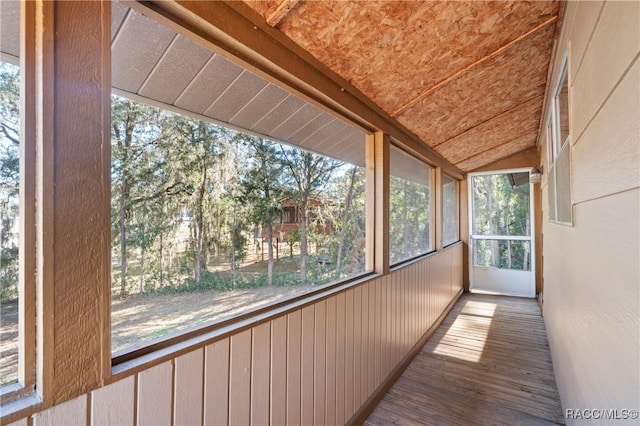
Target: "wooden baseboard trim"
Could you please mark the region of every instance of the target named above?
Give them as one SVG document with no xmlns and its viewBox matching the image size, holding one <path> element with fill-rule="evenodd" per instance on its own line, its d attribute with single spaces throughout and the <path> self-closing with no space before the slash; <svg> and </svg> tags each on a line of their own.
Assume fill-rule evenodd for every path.
<svg viewBox="0 0 640 426">
<path fill-rule="evenodd" d="M 463 293 L 463 289 L 460 289 L 456 295 L 438 318 L 395 368 L 391 372 L 346 424 L 349 425 L 362 425 L 373 411 L 416 356 L 442 323 L 453 307 L 457 302 Z"/>
</svg>

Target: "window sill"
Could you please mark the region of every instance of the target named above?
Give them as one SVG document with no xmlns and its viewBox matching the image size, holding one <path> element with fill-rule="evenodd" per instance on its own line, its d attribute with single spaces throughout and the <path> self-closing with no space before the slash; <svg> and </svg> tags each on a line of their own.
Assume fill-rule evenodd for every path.
<svg viewBox="0 0 640 426">
<path fill-rule="evenodd" d="M 0 424 L 8 424 L 26 417 L 44 408 L 42 399 L 33 391 L 32 391 L 26 395 L 20 396 L 15 399 L 8 402 L 3 402 L 1 406 Z M 25 389 L 19 385 L 21 389 Z"/>
</svg>

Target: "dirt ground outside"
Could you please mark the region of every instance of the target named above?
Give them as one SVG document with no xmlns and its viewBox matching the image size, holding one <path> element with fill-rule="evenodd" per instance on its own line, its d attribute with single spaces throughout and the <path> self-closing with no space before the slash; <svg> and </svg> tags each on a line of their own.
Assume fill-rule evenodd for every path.
<svg viewBox="0 0 640 426">
<path fill-rule="evenodd" d="M 230 318 L 239 314 L 309 292 L 318 286 L 299 285 L 297 286 L 276 286 L 226 291 L 213 290 L 186 293 L 166 294 L 153 293 L 132 295 L 124 299 L 114 298 L 112 302 L 112 352 L 119 350 L 202 323 L 214 320 L 218 321 Z M 0 385 L 17 381 L 18 365 L 18 301 L 2 302 L 0 316 Z"/>
</svg>

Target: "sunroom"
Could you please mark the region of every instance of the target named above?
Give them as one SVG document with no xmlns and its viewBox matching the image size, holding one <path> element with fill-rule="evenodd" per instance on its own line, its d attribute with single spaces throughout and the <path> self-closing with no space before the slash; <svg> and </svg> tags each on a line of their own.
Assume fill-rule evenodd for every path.
<svg viewBox="0 0 640 426">
<path fill-rule="evenodd" d="M 268 1 L 225 2 L 61 1 L 0 1 L 0 146 L 1 292 L 0 407 L 2 424 L 233 424 L 411 424 L 636 422 L 640 405 L 640 2 Z"/>
</svg>

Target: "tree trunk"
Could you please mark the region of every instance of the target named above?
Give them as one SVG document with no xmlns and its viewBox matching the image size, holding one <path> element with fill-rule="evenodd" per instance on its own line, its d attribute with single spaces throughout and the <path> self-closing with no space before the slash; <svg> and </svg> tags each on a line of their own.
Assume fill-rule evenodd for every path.
<svg viewBox="0 0 640 426">
<path fill-rule="evenodd" d="M 342 227 L 339 236 L 339 240 L 336 263 L 336 267 L 335 278 L 338 279 L 340 278 L 342 266 L 342 254 L 344 247 L 344 240 L 346 235 L 347 223 L 349 218 L 349 214 L 351 207 L 352 202 L 357 170 L 355 166 L 351 173 L 350 181 L 346 199 L 345 202 L 345 206 L 342 217 Z"/>
<path fill-rule="evenodd" d="M 202 181 L 198 193 L 198 197 L 196 207 L 196 248 L 195 271 L 195 283 L 199 286 L 201 282 L 203 267 L 203 246 L 204 214 L 203 209 L 204 197 L 207 179 L 207 175 L 206 160 L 203 158 Z"/>
<path fill-rule="evenodd" d="M 308 197 L 304 196 L 301 202 L 299 215 L 300 213 L 300 276 L 303 283 L 307 283 L 307 271 L 308 267 L 307 263 L 308 259 L 308 238 L 307 234 L 308 232 L 307 215 L 307 211 Z"/>
<path fill-rule="evenodd" d="M 273 245 L 273 226 L 271 222 L 267 224 L 268 252 L 268 264 L 267 285 L 269 286 L 273 285 L 273 270 L 274 266 Z"/>
<path fill-rule="evenodd" d="M 123 178 L 120 201 L 119 210 L 120 251 L 120 297 L 124 298 L 126 294 L 126 275 L 127 271 L 126 238 L 127 238 L 126 231 L 126 197 L 125 192 L 126 184 Z"/>
<path fill-rule="evenodd" d="M 143 246 L 143 248 L 141 248 L 141 268 L 140 273 L 139 288 L 139 292 L 140 294 L 144 293 L 144 288 L 145 280 L 144 276 L 145 272 L 145 253 L 146 251 Z"/>
</svg>

